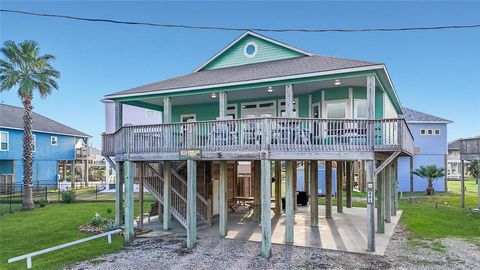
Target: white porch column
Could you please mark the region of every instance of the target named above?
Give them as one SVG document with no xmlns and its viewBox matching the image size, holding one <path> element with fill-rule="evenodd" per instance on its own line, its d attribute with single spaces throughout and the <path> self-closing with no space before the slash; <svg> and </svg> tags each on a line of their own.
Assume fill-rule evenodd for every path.
<svg viewBox="0 0 480 270">
<path fill-rule="evenodd" d="M 163 122 L 164 124 L 168 124 L 171 123 L 171 98 L 169 97 L 164 97 L 163 101 L 164 105 L 163 106 Z"/>
<path fill-rule="evenodd" d="M 190 249 L 194 247 L 196 243 L 197 236 L 196 215 L 196 192 L 197 186 L 196 188 L 197 182 L 197 165 L 195 160 L 187 160 L 187 248 Z"/>
<path fill-rule="evenodd" d="M 367 76 L 367 95 L 368 109 L 367 107 L 368 117 L 370 119 L 375 119 L 375 76 L 371 75 L 369 76 Z"/>
<path fill-rule="evenodd" d="M 221 162 L 220 160 L 219 194 L 219 235 L 224 237 L 227 233 L 227 216 L 228 212 L 227 211 L 227 161 L 222 160 Z"/>
<path fill-rule="evenodd" d="M 224 92 L 219 92 L 219 117 L 223 118 L 226 117 L 227 113 L 227 92 L 223 91 Z"/>
<path fill-rule="evenodd" d="M 261 214 L 262 236 L 262 257 L 267 258 L 271 257 L 271 162 L 268 160 L 261 160 Z"/>
<path fill-rule="evenodd" d="M 375 252 L 375 220 L 374 216 L 375 206 L 375 191 L 374 160 L 367 160 L 364 162 L 365 166 L 365 174 L 367 189 L 366 187 L 367 193 L 367 250 L 371 252 Z"/>
<path fill-rule="evenodd" d="M 294 110 L 293 101 L 293 88 L 291 84 L 287 84 L 285 87 L 285 109 L 286 117 L 288 118 L 292 118 L 293 116 L 293 108 Z"/>
<path fill-rule="evenodd" d="M 126 161 L 124 169 L 125 171 L 124 176 L 125 174 L 125 211 L 124 218 L 125 230 L 124 235 L 126 243 L 133 241 L 134 235 L 134 172 L 135 168 L 134 163 L 130 161 Z"/>
<path fill-rule="evenodd" d="M 164 180 L 163 185 L 163 227 L 164 230 L 169 230 L 171 227 L 171 178 L 172 180 L 171 173 L 171 161 L 165 161 L 163 165 L 163 176 Z"/>
<path fill-rule="evenodd" d="M 285 183 L 285 194 L 286 198 L 285 207 L 285 216 L 286 214 L 285 223 L 285 243 L 289 244 L 293 244 L 294 240 L 294 206 L 293 175 L 293 168 L 292 161 L 285 161 L 286 176 Z"/>
</svg>

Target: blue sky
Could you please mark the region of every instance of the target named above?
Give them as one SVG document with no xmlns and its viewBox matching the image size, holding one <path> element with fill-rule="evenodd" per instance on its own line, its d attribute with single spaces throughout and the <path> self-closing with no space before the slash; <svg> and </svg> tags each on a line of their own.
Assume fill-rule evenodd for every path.
<svg viewBox="0 0 480 270">
<path fill-rule="evenodd" d="M 56 55 L 55 67 L 63 74 L 59 82 L 60 89 L 44 100 L 36 97 L 34 102 L 35 111 L 94 136 L 93 145 L 100 146 L 99 134 L 104 130 L 104 106 L 99 100 L 106 94 L 190 72 L 240 34 L 236 32 L 185 30 L 92 23 L 16 15 L 2 13 L 0 19 L 0 41 L 12 40 L 20 42 L 26 39 L 36 40 L 40 44 L 42 52 Z M 448 140 L 480 134 L 480 29 L 456 30 L 380 33 L 262 33 L 271 37 L 320 55 L 335 56 L 386 63 L 403 105 L 415 109 L 449 119 L 455 122 L 449 126 Z M 69 1 L 55 2 L 0 1 L 3 8 L 125 20 L 138 20 L 162 23 L 208 25 L 254 28 L 356 28 L 426 26 L 456 24 L 480 24 L 480 2 L 344 2 L 338 3 L 320 2 L 167 2 L 76 2 Z M 13 105 L 22 106 L 15 90 L 8 93 L 0 93 L 0 101 Z"/>
</svg>

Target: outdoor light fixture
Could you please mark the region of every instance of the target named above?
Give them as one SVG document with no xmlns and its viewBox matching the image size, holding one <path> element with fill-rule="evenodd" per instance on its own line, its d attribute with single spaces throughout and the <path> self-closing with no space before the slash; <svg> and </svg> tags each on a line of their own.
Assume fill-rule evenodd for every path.
<svg viewBox="0 0 480 270">
<path fill-rule="evenodd" d="M 337 86 L 341 85 L 341 81 L 337 79 L 336 81 L 335 79 L 334 85 Z"/>
<path fill-rule="evenodd" d="M 211 95 L 211 98 L 216 98 L 216 93 L 214 91 Z"/>
<path fill-rule="evenodd" d="M 271 93 L 272 91 L 273 93 L 273 89 L 270 85 L 267 89 L 267 92 Z"/>
</svg>

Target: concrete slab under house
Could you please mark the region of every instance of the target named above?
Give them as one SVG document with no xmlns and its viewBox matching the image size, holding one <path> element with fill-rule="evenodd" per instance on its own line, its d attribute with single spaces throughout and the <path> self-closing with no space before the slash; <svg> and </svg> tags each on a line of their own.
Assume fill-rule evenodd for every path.
<svg viewBox="0 0 480 270">
<path fill-rule="evenodd" d="M 116 223 L 124 223 L 126 242 L 134 238 L 133 185 L 137 182 L 153 193 L 158 201 L 163 229 L 170 229 L 174 221 L 180 223 L 187 231 L 187 247 L 193 248 L 197 240 L 197 227 L 218 223 L 217 235 L 229 238 L 253 233 L 256 241 L 262 241 L 261 255 L 265 258 L 271 256 L 271 243 L 297 244 L 342 249 L 325 235 L 333 233 L 348 242 L 358 238 L 355 246 L 344 245 L 347 250 L 358 252 L 364 251 L 382 253 L 391 230 L 400 214 L 397 210 L 397 161 L 399 157 L 413 155 L 413 137 L 403 117 L 403 109 L 385 64 L 316 55 L 253 32 L 247 31 L 189 74 L 122 91 L 105 96 L 107 127 L 103 137 L 102 153 L 116 170 Z M 366 209 L 352 209 L 352 191 L 354 187 L 367 192 Z M 242 226 L 234 222 L 245 206 L 250 213 L 244 222 L 258 226 Z M 148 124 L 125 114 L 133 107 L 138 113 Z M 345 205 L 339 199 L 335 211 L 332 206 L 333 195 L 340 199 L 344 191 L 347 199 Z M 342 216 L 351 219 L 352 224 L 360 224 L 344 231 L 346 224 L 341 224 Z M 304 178 L 302 193 L 297 193 L 299 167 Z M 323 241 L 305 241 L 301 238 L 314 238 L 314 232 L 320 233 Z M 319 196 L 325 197 L 325 207 L 318 207 Z M 358 183 L 354 175 L 361 170 Z M 319 179 L 324 179 L 324 185 L 319 185 Z M 138 226 L 143 227 L 141 218 Z"/>
</svg>

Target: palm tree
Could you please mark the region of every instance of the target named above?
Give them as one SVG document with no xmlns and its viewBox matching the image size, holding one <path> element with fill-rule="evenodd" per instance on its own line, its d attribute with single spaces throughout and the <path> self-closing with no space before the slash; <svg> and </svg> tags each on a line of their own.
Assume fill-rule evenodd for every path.
<svg viewBox="0 0 480 270">
<path fill-rule="evenodd" d="M 445 169 L 443 168 L 439 168 L 435 165 L 430 165 L 426 166 L 421 166 L 418 168 L 414 170 L 413 174 L 414 174 L 428 181 L 428 185 L 426 190 L 427 194 L 428 195 L 432 195 L 434 194 L 433 181 L 437 179 L 445 176 Z"/>
<path fill-rule="evenodd" d="M 21 99 L 24 109 L 23 122 L 24 120 L 23 147 L 23 185 L 24 193 L 22 206 L 22 210 L 29 210 L 33 209 L 32 186 L 33 144 L 32 123 L 32 102 L 34 90 L 38 90 L 41 97 L 44 98 L 50 94 L 53 89 L 59 89 L 56 80 L 60 77 L 60 73 L 51 66 L 51 62 L 55 60 L 54 56 L 48 54 L 40 55 L 40 49 L 38 45 L 35 41 L 27 40 L 18 44 L 12 41 L 6 41 L 0 50 L 3 59 L 0 59 L 0 92 L 10 90 L 14 88 L 18 88 L 18 94 Z"/>
</svg>

